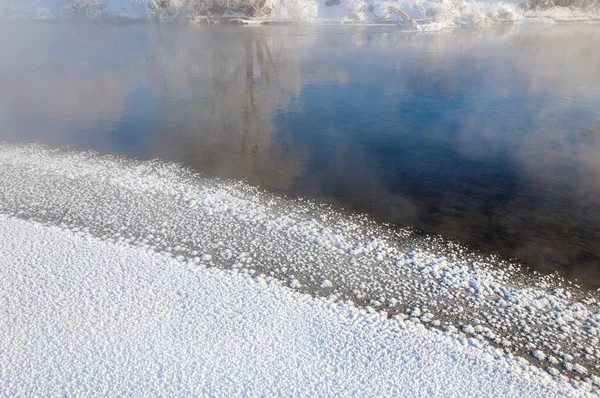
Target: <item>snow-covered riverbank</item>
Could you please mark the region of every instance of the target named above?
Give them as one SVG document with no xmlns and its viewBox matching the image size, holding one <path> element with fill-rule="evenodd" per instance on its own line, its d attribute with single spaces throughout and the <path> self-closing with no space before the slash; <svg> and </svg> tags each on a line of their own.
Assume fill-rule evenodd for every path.
<svg viewBox="0 0 600 398">
<path fill-rule="evenodd" d="M 206 268 L 199 263 L 180 261 L 140 248 L 101 241 L 85 234 L 2 216 L 0 220 L 0 299 L 2 315 L 0 322 L 0 390 L 6 395 L 37 395 L 136 396 L 197 394 L 217 396 L 247 395 L 418 396 L 537 396 L 578 395 L 592 392 L 589 387 L 573 388 L 567 381 L 556 379 L 521 360 L 463 338 L 427 329 L 420 325 L 294 292 L 274 280 L 233 271 Z"/>
<path fill-rule="evenodd" d="M 42 19 L 46 20 L 63 19 L 97 19 L 172 20 L 198 22 L 222 17 L 240 17 L 251 23 L 272 22 L 317 23 L 329 22 L 344 23 L 403 23 L 407 30 L 431 31 L 460 26 L 484 26 L 496 23 L 529 21 L 542 22 L 595 20 L 600 18 L 600 5 L 594 0 L 557 0 L 550 2 L 538 0 L 481 0 L 477 1 L 425 0 L 397 1 L 381 0 L 241 0 L 224 2 L 219 0 L 17 0 L 0 0 L 0 18 L 17 19 Z"/>
<path fill-rule="evenodd" d="M 598 333 L 600 312 L 595 295 L 566 287 L 558 279 L 524 276 L 518 267 L 504 263 L 493 257 L 482 258 L 461 247 L 430 237 L 418 237 L 404 230 L 388 230 L 360 216 L 355 216 L 302 200 L 293 200 L 262 192 L 245 184 L 207 179 L 175 165 L 158 162 L 139 162 L 87 153 L 56 151 L 34 145 L 2 145 L 0 149 L 0 170 L 2 181 L 0 212 L 12 220 L 7 225 L 4 252 L 17 251 L 33 261 L 40 257 L 33 248 L 27 253 L 28 238 L 10 239 L 14 219 L 23 219 L 87 234 L 107 243 L 96 242 L 103 247 L 124 243 L 141 256 L 157 253 L 191 273 L 206 267 L 224 270 L 220 275 L 244 274 L 270 278 L 301 293 L 342 303 L 352 300 L 353 305 L 380 314 L 382 325 L 386 314 L 429 327 L 433 337 L 440 329 L 461 338 L 487 352 L 496 347 L 564 380 L 578 378 L 574 385 L 589 389 L 597 388 Z M 65 264 L 85 263 L 79 256 L 86 256 L 87 246 L 68 253 L 61 249 Z M 29 300 L 26 295 L 23 302 L 13 302 L 10 319 L 18 320 L 18 306 Z M 2 295 L 16 301 L 17 295 L 5 291 Z M 148 277 L 144 283 L 153 283 L 156 277 Z M 41 263 L 52 264 L 50 256 Z M 36 226 L 41 233 L 49 230 Z M 387 340 L 380 346 L 385 350 Z"/>
</svg>

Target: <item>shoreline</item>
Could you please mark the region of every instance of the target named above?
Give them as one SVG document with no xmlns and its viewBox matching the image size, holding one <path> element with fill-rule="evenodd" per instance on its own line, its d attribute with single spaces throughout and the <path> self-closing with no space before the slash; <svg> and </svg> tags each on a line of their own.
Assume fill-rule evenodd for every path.
<svg viewBox="0 0 600 398">
<path fill-rule="evenodd" d="M 365 218 L 356 217 L 303 200 L 291 200 L 263 192 L 246 184 L 207 179 L 171 163 L 134 161 L 91 153 L 50 150 L 38 145 L 0 145 L 0 167 L 6 180 L 0 213 L 90 234 L 104 240 L 152 250 L 189 263 L 273 278 L 300 292 L 341 302 L 351 301 L 357 306 L 411 320 L 429 327 L 471 336 L 537 363 L 531 352 L 543 350 L 545 354 L 542 363 L 574 377 L 584 377 L 569 366 L 575 358 L 591 375 L 599 373 L 592 367 L 600 354 L 600 350 L 588 352 L 586 347 L 594 346 L 593 334 L 600 311 L 596 292 L 582 294 L 577 288 L 565 286 L 553 278 L 525 278 L 518 267 L 492 258 L 473 258 L 459 245 L 447 247 L 448 254 L 440 255 L 441 244 L 430 237 L 410 241 L 410 231 L 398 230 L 395 235 Z"/>
</svg>

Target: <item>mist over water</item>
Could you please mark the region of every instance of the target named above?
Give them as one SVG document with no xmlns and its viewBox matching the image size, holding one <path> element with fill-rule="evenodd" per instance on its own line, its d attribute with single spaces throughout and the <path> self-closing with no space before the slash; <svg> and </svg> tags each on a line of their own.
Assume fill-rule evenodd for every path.
<svg viewBox="0 0 600 398">
<path fill-rule="evenodd" d="M 252 28 L 138 24 L 134 25 L 20 22 L 0 24 L 0 140 L 15 142 L 42 142 L 55 147 L 67 146 L 146 159 L 158 158 L 180 162 L 210 176 L 245 180 L 267 189 L 313 197 L 372 214 L 376 218 L 451 238 L 483 250 L 518 258 L 541 271 L 559 270 L 592 286 L 600 286 L 600 114 L 600 62 L 595 45 L 600 39 L 596 25 L 504 26 L 430 34 L 411 34 L 389 27 L 284 26 Z"/>
</svg>

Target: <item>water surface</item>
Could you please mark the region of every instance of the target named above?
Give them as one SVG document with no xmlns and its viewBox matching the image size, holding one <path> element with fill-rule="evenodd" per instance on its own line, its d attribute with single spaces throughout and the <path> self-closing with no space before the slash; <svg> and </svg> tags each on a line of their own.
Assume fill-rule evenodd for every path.
<svg viewBox="0 0 600 398">
<path fill-rule="evenodd" d="M 597 24 L 516 25 L 421 34 L 402 32 L 392 26 L 308 26 L 216 27 L 142 24 L 95 24 L 22 22 L 0 25 L 0 141 L 39 142 L 147 159 L 158 158 L 180 162 L 210 176 L 243 179 L 267 189 L 317 198 L 370 214 L 379 219 L 452 238 L 481 250 L 516 258 L 541 271 L 558 270 L 591 286 L 600 286 L 600 134 L 600 31 Z"/>
</svg>

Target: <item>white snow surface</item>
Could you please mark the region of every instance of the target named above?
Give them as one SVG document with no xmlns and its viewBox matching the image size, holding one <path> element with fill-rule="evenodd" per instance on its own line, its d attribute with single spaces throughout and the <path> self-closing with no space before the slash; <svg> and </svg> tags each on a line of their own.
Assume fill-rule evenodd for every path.
<svg viewBox="0 0 600 398">
<path fill-rule="evenodd" d="M 517 358 L 505 356 L 498 350 L 470 344 L 470 340 L 427 329 L 420 325 L 297 293 L 268 278 L 254 277 L 238 272 L 207 268 L 139 248 L 102 241 L 88 235 L 7 217 L 0 217 L 0 394 L 4 396 L 175 396 L 190 395 L 235 396 L 293 395 L 298 396 L 489 396 L 522 397 L 575 396 L 590 393 L 589 389 L 575 389 L 563 379 L 555 378 Z"/>
<path fill-rule="evenodd" d="M 83 152 L 53 150 L 37 145 L 14 145 L 0 143 L 0 214 L 83 232 L 107 242 L 126 244 L 170 257 L 194 267 L 212 267 L 271 278 L 287 288 L 340 302 L 350 301 L 370 311 L 391 315 L 469 338 L 470 344 L 482 347 L 493 345 L 549 371 L 561 378 L 577 377 L 583 381 L 571 381 L 576 388 L 598 388 L 600 320 L 600 303 L 596 296 L 565 286 L 555 278 L 524 278 L 520 268 L 492 257 L 473 256 L 461 246 L 445 244 L 435 237 L 416 237 L 406 230 L 389 230 L 363 217 L 342 212 L 301 199 L 295 200 L 260 191 L 243 183 L 204 178 L 180 166 L 157 161 L 143 162 Z M 543 362 L 531 355 L 536 349 L 549 355 Z"/>
</svg>

